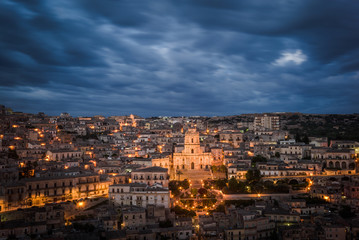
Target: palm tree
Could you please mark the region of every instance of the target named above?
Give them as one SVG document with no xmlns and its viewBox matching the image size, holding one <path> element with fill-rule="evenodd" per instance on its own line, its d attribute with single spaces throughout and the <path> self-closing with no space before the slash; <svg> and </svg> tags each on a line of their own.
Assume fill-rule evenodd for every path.
<svg viewBox="0 0 359 240">
<path fill-rule="evenodd" d="M 178 179 L 180 182 L 180 175 L 183 175 L 183 171 L 182 173 L 179 169 L 176 173 L 177 174 L 179 179 Z"/>
</svg>

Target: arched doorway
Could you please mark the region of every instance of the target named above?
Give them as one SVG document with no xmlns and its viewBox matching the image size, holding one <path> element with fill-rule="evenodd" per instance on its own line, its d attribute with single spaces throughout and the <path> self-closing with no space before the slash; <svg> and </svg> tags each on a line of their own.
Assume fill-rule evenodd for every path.
<svg viewBox="0 0 359 240">
<path fill-rule="evenodd" d="M 340 164 L 339 161 L 336 161 L 335 164 L 335 168 L 339 169 L 340 168 Z"/>
<path fill-rule="evenodd" d="M 194 162 L 192 162 L 191 165 L 191 169 L 194 169 Z"/>
<path fill-rule="evenodd" d="M 298 181 L 299 180 L 293 179 L 289 181 L 290 186 L 291 185 L 295 185 L 299 184 Z"/>
<path fill-rule="evenodd" d="M 346 169 L 347 167 L 346 166 L 346 162 L 342 162 L 342 169 Z"/>
</svg>

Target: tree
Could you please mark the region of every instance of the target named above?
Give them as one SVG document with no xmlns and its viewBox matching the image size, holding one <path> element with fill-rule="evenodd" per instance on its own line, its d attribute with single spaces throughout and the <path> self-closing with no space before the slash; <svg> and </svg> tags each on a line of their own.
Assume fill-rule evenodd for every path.
<svg viewBox="0 0 359 240">
<path fill-rule="evenodd" d="M 226 187 L 227 179 L 219 179 L 214 182 L 215 188 L 221 190 L 225 187 Z"/>
<path fill-rule="evenodd" d="M 216 209 L 208 211 L 211 213 L 216 212 L 221 212 L 225 213 L 225 205 L 223 204 L 221 204 L 217 206 Z"/>
<path fill-rule="evenodd" d="M 179 206 L 175 206 L 175 207 L 171 209 L 171 210 L 175 212 L 176 215 L 183 216 L 193 217 L 196 216 L 196 213 L 193 211 L 192 210 L 190 211 L 186 209 L 184 209 Z"/>
<path fill-rule="evenodd" d="M 175 181 L 170 181 L 169 184 L 169 189 L 174 196 L 178 196 L 180 193 L 177 182 Z"/>
<path fill-rule="evenodd" d="M 236 193 L 238 190 L 238 184 L 237 180 L 233 177 L 228 181 L 228 189 L 230 193 Z"/>
<path fill-rule="evenodd" d="M 227 167 L 225 165 L 221 165 L 220 167 L 219 165 L 219 172 L 227 173 Z"/>
<path fill-rule="evenodd" d="M 264 187 L 262 186 L 264 185 L 258 182 L 252 187 L 252 193 L 263 193 Z"/>
<path fill-rule="evenodd" d="M 190 184 L 188 180 L 186 179 L 181 182 L 180 181 L 180 185 L 185 189 L 188 189 L 190 186 Z"/>
<path fill-rule="evenodd" d="M 305 134 L 302 140 L 302 142 L 306 143 L 304 144 L 309 144 L 310 141 L 307 135 Z"/>
<path fill-rule="evenodd" d="M 191 190 L 191 194 L 195 195 L 193 196 L 197 195 L 198 191 L 198 189 L 196 188 L 192 188 Z"/>
<path fill-rule="evenodd" d="M 260 181 L 261 177 L 260 171 L 257 169 L 253 169 L 255 170 L 249 169 L 251 170 L 248 170 L 246 174 L 246 178 L 249 183 L 256 182 Z"/>
<path fill-rule="evenodd" d="M 218 171 L 218 170 L 217 166 L 213 165 L 211 167 L 212 172 L 214 173 Z"/>
<path fill-rule="evenodd" d="M 204 188 L 200 188 L 199 190 L 198 188 L 198 192 L 200 195 L 204 195 L 207 194 L 207 190 Z"/>
</svg>

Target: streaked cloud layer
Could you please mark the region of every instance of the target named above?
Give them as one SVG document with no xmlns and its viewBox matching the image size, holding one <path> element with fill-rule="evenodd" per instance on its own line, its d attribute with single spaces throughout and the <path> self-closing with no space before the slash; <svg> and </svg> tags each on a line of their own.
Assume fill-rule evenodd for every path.
<svg viewBox="0 0 359 240">
<path fill-rule="evenodd" d="M 314 113 L 346 113 L 359 112 L 358 95 L 359 77 L 359 2 L 346 0 L 258 1 L 186 0 L 180 1 L 164 0 L 148 1 L 126 0 L 111 1 L 79 0 L 46 1 L 34 0 L 2 0 L 0 5 L 0 103 L 20 111 L 31 112 L 44 111 L 50 115 L 66 111 L 74 115 L 119 115 L 133 113 L 144 116 L 167 115 L 228 115 L 252 112 L 295 111 Z"/>
</svg>

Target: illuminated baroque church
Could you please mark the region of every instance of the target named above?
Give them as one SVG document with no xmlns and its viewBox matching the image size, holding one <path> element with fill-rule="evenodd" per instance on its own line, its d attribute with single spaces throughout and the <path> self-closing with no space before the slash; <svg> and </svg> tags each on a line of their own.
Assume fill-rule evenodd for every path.
<svg viewBox="0 0 359 240">
<path fill-rule="evenodd" d="M 188 129 L 185 135 L 184 150 L 180 153 L 173 153 L 173 170 L 192 170 L 209 169 L 213 163 L 213 157 L 211 153 L 202 151 L 200 144 L 199 133 L 194 129 Z"/>
</svg>

